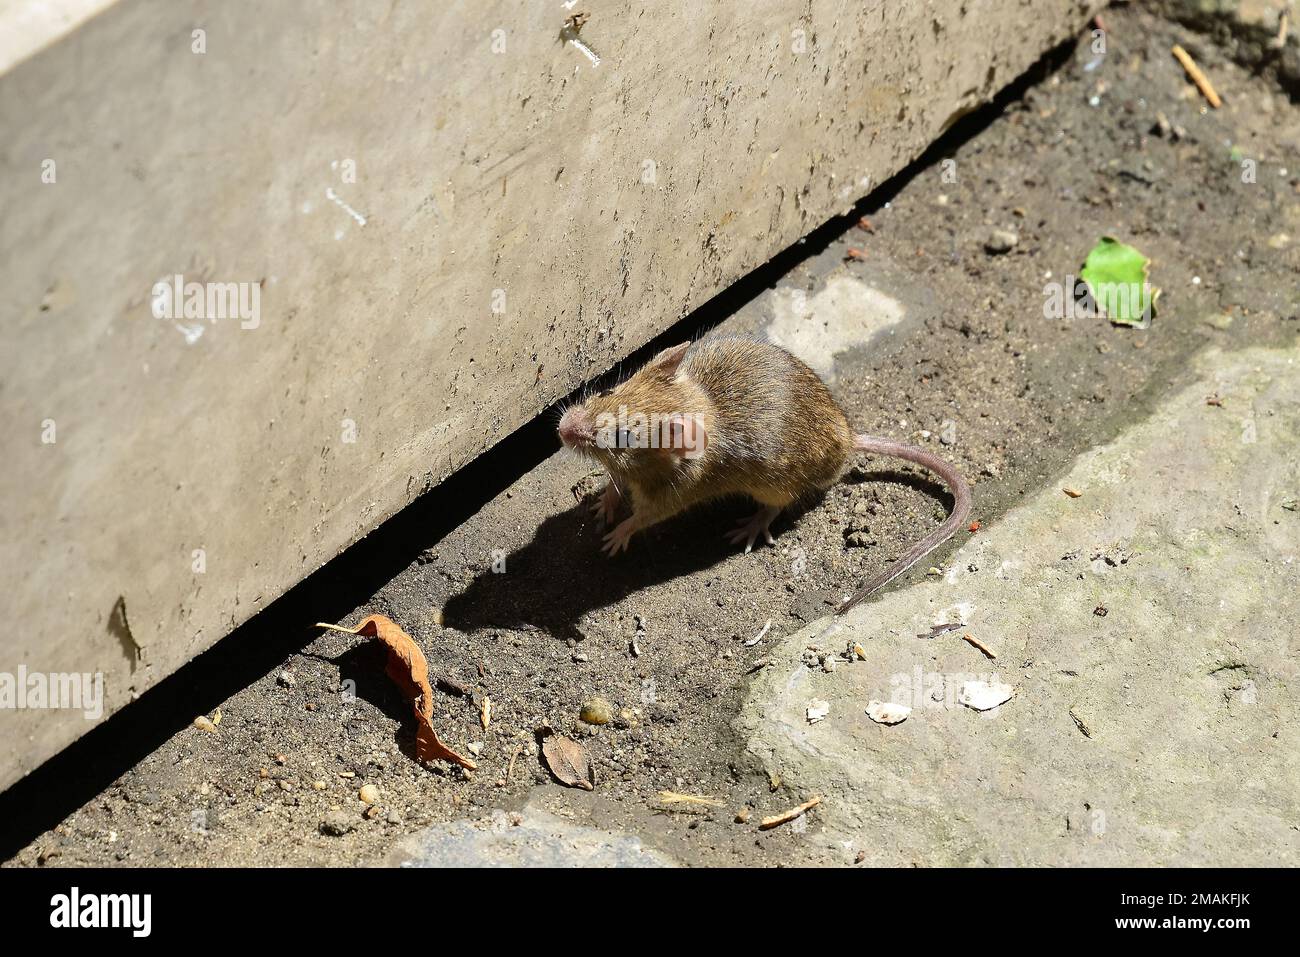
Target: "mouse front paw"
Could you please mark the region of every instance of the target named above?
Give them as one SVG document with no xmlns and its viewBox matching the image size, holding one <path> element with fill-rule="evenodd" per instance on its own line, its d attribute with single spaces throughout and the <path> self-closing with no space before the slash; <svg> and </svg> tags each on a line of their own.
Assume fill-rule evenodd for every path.
<svg viewBox="0 0 1300 957">
<path fill-rule="evenodd" d="M 612 557 L 622 551 L 626 551 L 632 535 L 637 531 L 637 524 L 634 518 L 628 518 L 617 525 L 614 529 L 604 536 L 604 544 L 602 549 L 608 556 Z"/>
<path fill-rule="evenodd" d="M 605 486 L 596 503 L 592 508 L 593 513 L 601 525 L 607 526 L 613 523 L 617 510 L 622 502 L 622 496 L 612 482 Z"/>
</svg>

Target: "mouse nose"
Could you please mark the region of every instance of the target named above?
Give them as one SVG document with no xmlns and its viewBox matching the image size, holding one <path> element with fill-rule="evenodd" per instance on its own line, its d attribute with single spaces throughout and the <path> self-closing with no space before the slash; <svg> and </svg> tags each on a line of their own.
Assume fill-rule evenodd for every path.
<svg viewBox="0 0 1300 957">
<path fill-rule="evenodd" d="M 582 446 L 590 443 L 594 437 L 592 426 L 589 418 L 582 409 L 575 407 L 567 410 L 563 415 L 559 423 L 558 434 L 563 444 L 568 447 Z"/>
</svg>

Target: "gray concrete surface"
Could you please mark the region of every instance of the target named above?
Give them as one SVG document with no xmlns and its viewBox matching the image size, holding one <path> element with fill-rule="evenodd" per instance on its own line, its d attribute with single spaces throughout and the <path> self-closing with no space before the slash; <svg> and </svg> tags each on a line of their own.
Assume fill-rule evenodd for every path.
<svg viewBox="0 0 1300 957">
<path fill-rule="evenodd" d="M 797 793 L 824 795 L 808 837 L 845 859 L 895 865 L 1294 865 L 1300 862 L 1300 744 L 1293 719 L 1300 701 L 1294 627 L 1300 596 L 1300 348 L 1205 354 L 1198 359 L 1199 381 L 1173 395 L 1114 441 L 1087 453 L 1049 487 L 970 539 L 938 576 L 859 608 L 831 635 L 819 638 L 826 620 L 793 635 L 770 654 L 773 664 L 754 685 L 737 723 L 750 751 Z M 1012 700 L 983 714 L 960 705 L 961 688 L 972 679 L 1010 684 Z M 853 642 L 863 647 L 866 659 L 842 663 L 830 673 L 804 663 L 810 646 L 837 653 Z M 901 725 L 876 725 L 864 713 L 871 700 L 892 701 L 914 709 Z M 829 716 L 811 725 L 805 712 L 814 698 L 830 703 Z M 961 621 L 959 631 L 923 639 L 935 624 Z M 960 637 L 969 633 L 998 656 L 991 660 Z"/>
<path fill-rule="evenodd" d="M 866 192 L 1084 22 L 1095 0 L 974 0 L 964 5 L 763 1 L 741 5 L 593 3 L 575 46 L 562 4 L 352 2 L 308 5 L 160 0 L 54 4 L 32 21 L 32 4 L 8 0 L 2 22 L 31 25 L 30 42 L 7 42 L 0 79 L 0 253 L 6 285 L 0 395 L 6 420 L 0 537 L 6 620 L 23 623 L 0 638 L 0 671 L 103 674 L 106 718 L 477 454 Z M 0 788 L 93 726 L 77 711 L 0 711 Z M 154 284 L 174 276 L 246 296 L 238 318 L 169 310 Z"/>
<path fill-rule="evenodd" d="M 433 826 L 406 839 L 393 852 L 388 863 L 404 867 L 673 867 L 675 862 L 659 852 L 645 848 L 636 836 L 575 825 L 543 810 L 531 808 L 521 812 L 509 813 L 499 810 L 478 821 L 461 820 Z"/>
</svg>

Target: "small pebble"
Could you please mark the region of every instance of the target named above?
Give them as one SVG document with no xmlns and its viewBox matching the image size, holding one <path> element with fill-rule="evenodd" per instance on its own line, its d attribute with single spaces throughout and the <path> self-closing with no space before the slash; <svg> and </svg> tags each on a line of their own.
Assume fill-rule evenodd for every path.
<svg viewBox="0 0 1300 957">
<path fill-rule="evenodd" d="M 373 784 L 367 784 L 362 786 L 358 793 L 360 800 L 367 804 L 372 805 L 378 802 L 380 797 L 379 789 Z"/>
<path fill-rule="evenodd" d="M 340 810 L 328 811 L 318 826 L 322 834 L 329 836 L 342 836 L 353 830 L 354 826 L 351 816 Z"/>
<path fill-rule="evenodd" d="M 984 250 L 990 254 L 998 255 L 1007 253 L 1018 244 L 1019 238 L 1017 233 L 1009 230 L 995 229 L 989 233 L 984 242 Z"/>
<path fill-rule="evenodd" d="M 583 703 L 579 716 L 583 722 L 594 725 L 607 725 L 612 718 L 613 710 L 609 702 L 601 697 L 594 697 Z"/>
</svg>

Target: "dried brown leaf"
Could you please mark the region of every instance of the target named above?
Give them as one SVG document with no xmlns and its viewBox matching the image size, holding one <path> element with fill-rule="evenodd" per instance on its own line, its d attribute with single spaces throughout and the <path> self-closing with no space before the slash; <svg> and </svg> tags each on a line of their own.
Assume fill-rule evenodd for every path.
<svg viewBox="0 0 1300 957">
<path fill-rule="evenodd" d="M 590 791 L 594 790 L 594 774 L 589 754 L 581 744 L 562 735 L 552 734 L 545 738 L 542 744 L 542 753 L 550 770 L 560 782 L 567 786 L 579 788 Z"/>
<path fill-rule="evenodd" d="M 385 672 L 412 702 L 417 723 L 416 736 L 416 755 L 422 760 L 442 760 L 454 763 L 473 771 L 477 766 L 474 761 L 453 751 L 441 742 L 434 731 L 431 723 L 433 704 L 426 659 L 415 641 L 392 620 L 382 615 L 370 615 L 353 629 L 324 623 L 317 626 L 350 634 L 376 638 L 389 649 Z"/>
</svg>

